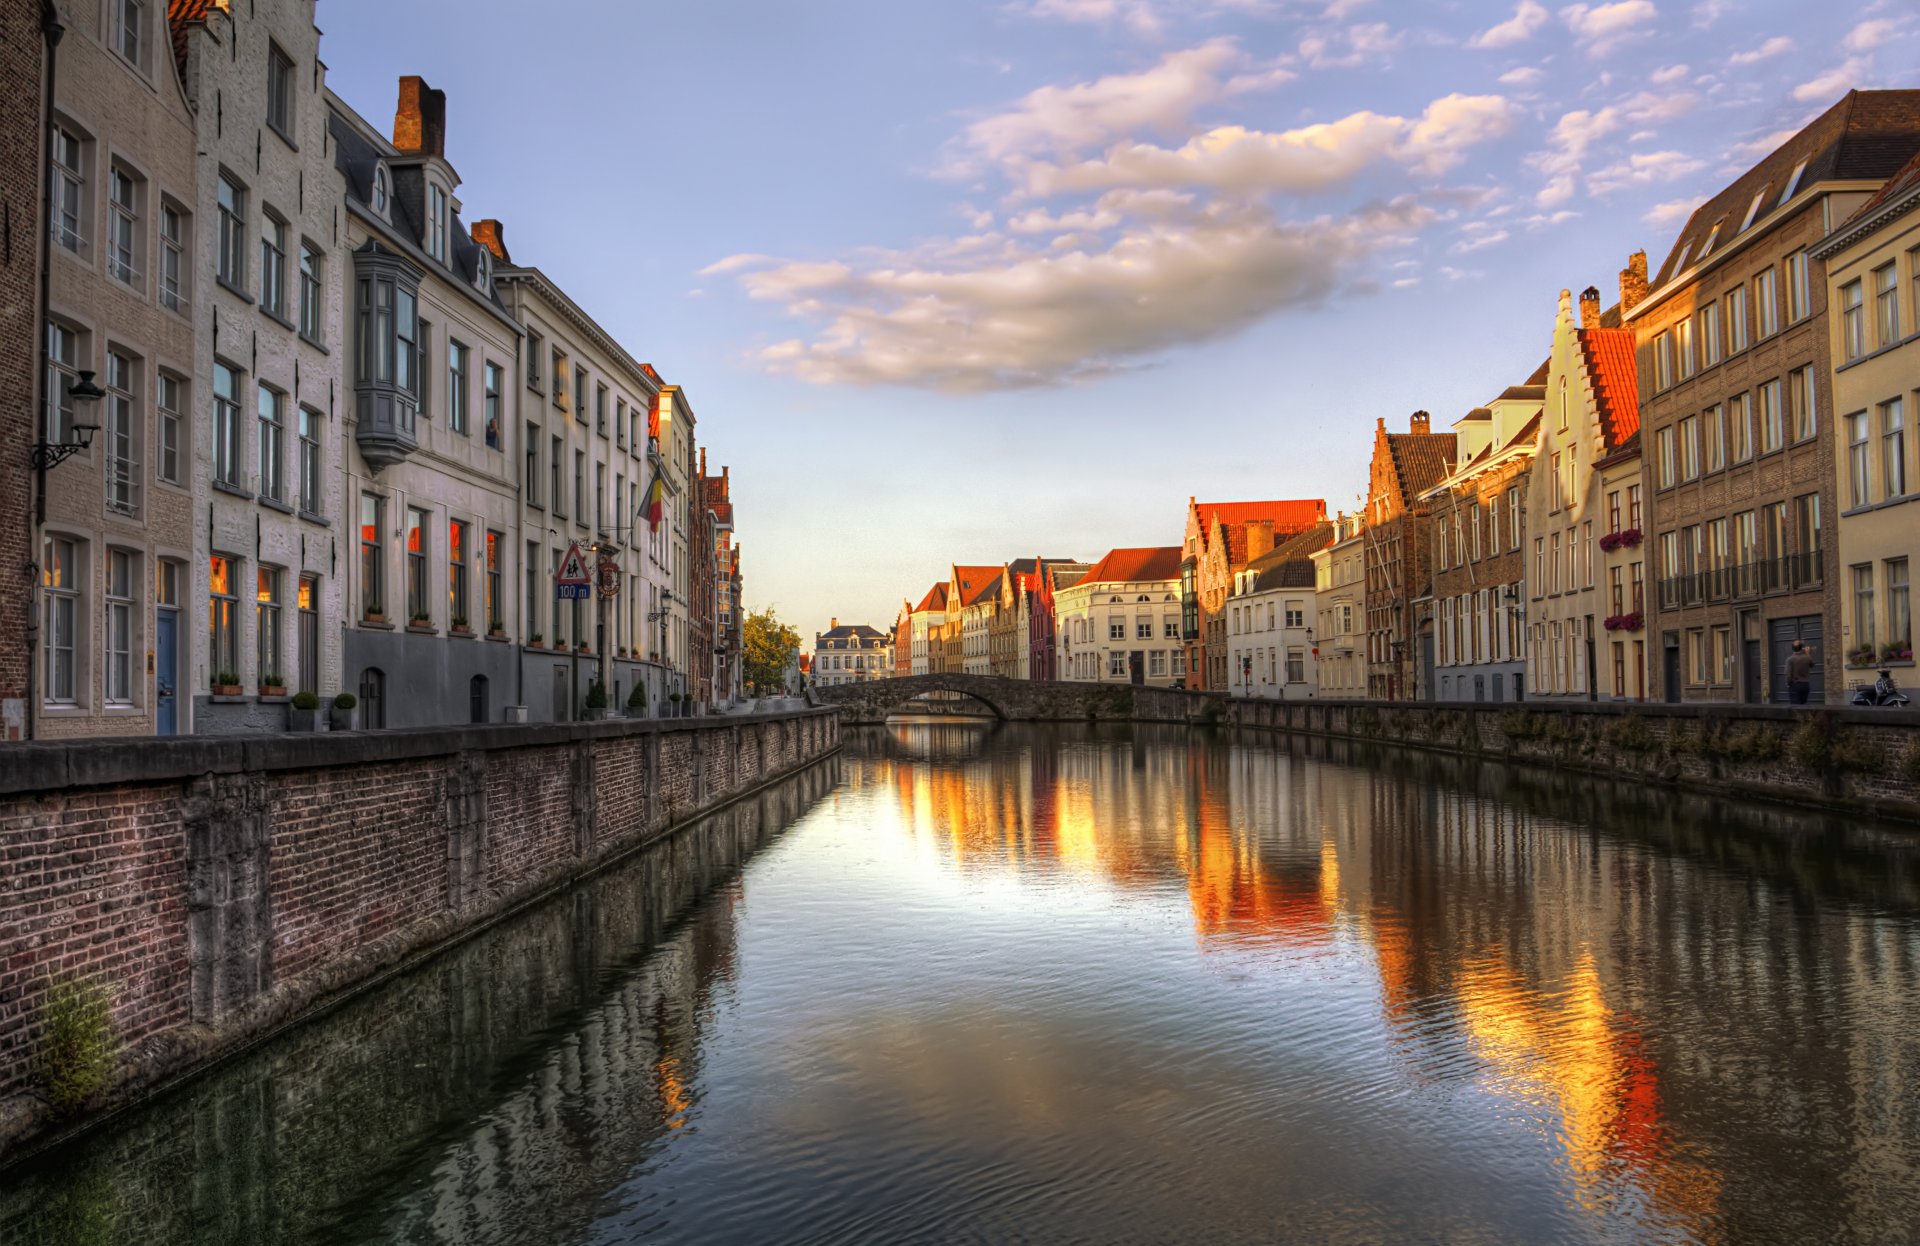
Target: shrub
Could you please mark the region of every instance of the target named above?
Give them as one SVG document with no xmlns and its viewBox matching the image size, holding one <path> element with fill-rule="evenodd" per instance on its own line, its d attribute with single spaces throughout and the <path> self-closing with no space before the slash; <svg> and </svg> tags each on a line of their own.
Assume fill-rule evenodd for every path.
<svg viewBox="0 0 1920 1246">
<path fill-rule="evenodd" d="M 319 697 L 313 691 L 303 689 L 294 695 L 291 703 L 293 708 L 304 711 L 316 710 L 320 705 Z"/>
<path fill-rule="evenodd" d="M 627 705 L 633 708 L 643 708 L 647 703 L 647 693 L 644 683 L 636 683 L 628 696 Z"/>
<path fill-rule="evenodd" d="M 240 684 L 240 679 L 237 673 L 229 670 L 221 670 L 214 675 L 213 683 L 222 686 L 233 686 Z"/>
<path fill-rule="evenodd" d="M 1805 722 L 1792 736 L 1790 750 L 1794 760 L 1806 769 L 1817 773 L 1825 771 L 1832 759 L 1833 739 L 1829 725 L 1819 719 Z"/>
<path fill-rule="evenodd" d="M 585 707 L 589 709 L 606 709 L 608 705 L 608 694 L 604 683 L 596 677 L 589 684 L 585 699 Z"/>
<path fill-rule="evenodd" d="M 1727 739 L 1725 749 L 1727 757 L 1749 763 L 1764 763 L 1778 759 L 1783 751 L 1783 741 L 1779 733 L 1759 723 L 1754 723 Z"/>
<path fill-rule="evenodd" d="M 335 696 L 332 707 L 343 710 L 350 710 L 356 708 L 357 702 L 355 695 L 349 692 L 341 692 Z"/>
<path fill-rule="evenodd" d="M 1900 764 L 1901 775 L 1910 782 L 1920 785 L 1920 739 L 1909 746 Z"/>
<path fill-rule="evenodd" d="M 61 1116 L 78 1108 L 105 1086 L 113 1070 L 117 1041 L 111 1017 L 111 1002 L 106 988 L 96 980 L 58 978 L 50 982 L 43 1013 L 44 1027 L 40 1052 L 40 1067 L 51 1106 Z"/>
<path fill-rule="evenodd" d="M 285 687 L 282 678 L 277 672 L 269 672 L 261 676 L 259 684 L 263 687 Z"/>
<path fill-rule="evenodd" d="M 1655 743 L 1653 733 L 1642 716 L 1630 712 L 1609 723 L 1603 732 L 1603 737 L 1607 743 L 1624 752 L 1641 753 L 1651 750 Z"/>
<path fill-rule="evenodd" d="M 1839 734 L 1834 740 L 1831 752 L 1832 763 L 1839 769 L 1864 774 L 1880 773 L 1887 768 L 1887 752 L 1876 738 L 1863 731 L 1851 730 Z"/>
</svg>

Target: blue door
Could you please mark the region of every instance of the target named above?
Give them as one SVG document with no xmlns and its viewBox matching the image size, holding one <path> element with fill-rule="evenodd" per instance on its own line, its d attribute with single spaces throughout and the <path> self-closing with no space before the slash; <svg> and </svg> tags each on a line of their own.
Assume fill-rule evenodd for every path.
<svg viewBox="0 0 1920 1246">
<path fill-rule="evenodd" d="M 156 735 L 178 734 L 176 692 L 177 676 L 176 643 L 177 611 L 163 609 L 156 613 L 155 673 L 156 709 Z"/>
</svg>

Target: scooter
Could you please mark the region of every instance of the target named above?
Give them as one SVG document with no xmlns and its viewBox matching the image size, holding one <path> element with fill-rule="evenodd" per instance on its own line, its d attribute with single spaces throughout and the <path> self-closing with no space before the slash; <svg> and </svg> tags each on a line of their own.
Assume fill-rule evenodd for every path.
<svg viewBox="0 0 1920 1246">
<path fill-rule="evenodd" d="M 1878 678 L 1872 686 L 1862 684 L 1855 689 L 1851 702 L 1855 706 L 1905 708 L 1911 705 L 1910 699 L 1897 688 L 1889 670 L 1882 669 L 1878 673 Z"/>
</svg>

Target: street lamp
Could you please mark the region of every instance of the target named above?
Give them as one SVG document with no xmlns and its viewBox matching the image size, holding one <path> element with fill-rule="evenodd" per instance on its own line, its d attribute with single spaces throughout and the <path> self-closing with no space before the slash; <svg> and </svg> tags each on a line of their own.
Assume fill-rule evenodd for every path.
<svg viewBox="0 0 1920 1246">
<path fill-rule="evenodd" d="M 70 442 L 39 441 L 31 448 L 30 464 L 37 471 L 43 471 L 57 465 L 73 454 L 90 448 L 94 434 L 100 427 L 95 424 L 76 423 L 70 429 L 78 440 Z M 81 401 L 97 401 L 105 396 L 105 392 L 92 381 L 95 374 L 92 370 L 79 371 L 77 380 L 68 383 L 65 391 L 69 398 Z"/>
<path fill-rule="evenodd" d="M 667 637 L 667 623 L 670 613 L 667 607 L 674 599 L 670 591 L 663 589 L 658 598 L 659 608 L 648 613 L 647 617 L 649 622 L 659 622 L 661 636 L 660 647 L 661 665 L 671 672 L 668 652 Z M 665 692 L 664 686 L 662 692 L 663 696 Z"/>
</svg>

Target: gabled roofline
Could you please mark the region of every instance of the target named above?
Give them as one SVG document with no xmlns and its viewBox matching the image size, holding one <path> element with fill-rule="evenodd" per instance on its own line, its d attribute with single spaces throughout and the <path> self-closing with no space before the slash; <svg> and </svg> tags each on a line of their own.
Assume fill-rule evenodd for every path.
<svg viewBox="0 0 1920 1246">
<path fill-rule="evenodd" d="M 495 263 L 492 276 L 496 285 L 512 285 L 529 287 L 554 306 L 562 317 L 588 337 L 594 344 L 621 364 L 637 382 L 636 388 L 645 392 L 650 400 L 664 388 L 663 383 L 651 374 L 636 360 L 555 282 L 536 266 Z"/>
</svg>

